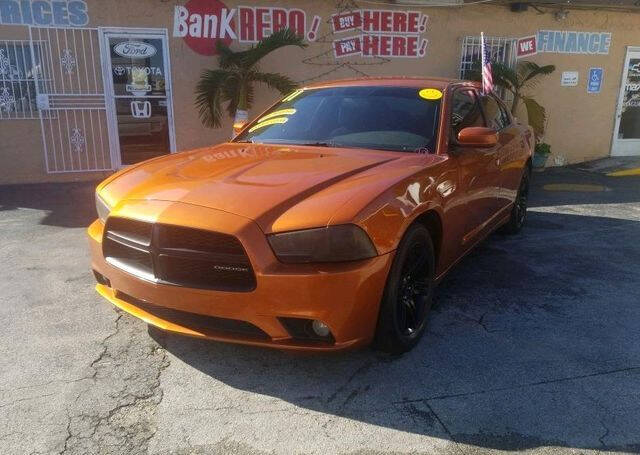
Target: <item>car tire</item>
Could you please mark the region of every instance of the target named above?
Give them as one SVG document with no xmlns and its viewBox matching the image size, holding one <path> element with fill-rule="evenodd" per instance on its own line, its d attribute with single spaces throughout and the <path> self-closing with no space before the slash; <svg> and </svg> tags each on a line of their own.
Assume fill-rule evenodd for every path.
<svg viewBox="0 0 640 455">
<path fill-rule="evenodd" d="M 427 319 L 432 304 L 432 300 L 435 284 L 435 260 L 434 249 L 430 233 L 426 227 L 420 224 L 413 224 L 406 232 L 399 244 L 389 273 L 381 302 L 373 346 L 376 349 L 394 354 L 398 354 L 411 350 L 418 342 L 425 331 Z"/>
<path fill-rule="evenodd" d="M 511 211 L 510 217 L 506 224 L 501 227 L 500 232 L 507 235 L 513 235 L 518 233 L 524 225 L 526 221 L 531 172 L 530 168 L 528 165 L 524 171 L 515 201 Z"/>
</svg>

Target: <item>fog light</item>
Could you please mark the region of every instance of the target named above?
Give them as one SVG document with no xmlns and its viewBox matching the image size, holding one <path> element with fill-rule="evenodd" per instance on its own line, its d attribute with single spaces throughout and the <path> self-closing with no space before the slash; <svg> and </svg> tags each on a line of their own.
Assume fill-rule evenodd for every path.
<svg viewBox="0 0 640 455">
<path fill-rule="evenodd" d="M 327 337 L 330 333 L 329 327 L 325 324 L 322 322 L 318 320 L 313 320 L 312 324 L 312 328 L 315 334 L 321 337 Z"/>
<path fill-rule="evenodd" d="M 96 280 L 99 284 L 109 287 L 111 287 L 110 280 L 105 276 L 93 269 L 93 273 Z"/>
<path fill-rule="evenodd" d="M 293 339 L 305 342 L 335 343 L 335 341 L 333 336 L 327 325 L 321 321 L 304 318 L 300 318 L 278 317 L 278 319 L 283 326 Z"/>
</svg>

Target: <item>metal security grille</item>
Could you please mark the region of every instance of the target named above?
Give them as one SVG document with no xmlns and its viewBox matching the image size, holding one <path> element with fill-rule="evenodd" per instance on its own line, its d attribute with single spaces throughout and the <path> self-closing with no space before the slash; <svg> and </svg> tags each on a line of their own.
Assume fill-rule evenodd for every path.
<svg viewBox="0 0 640 455">
<path fill-rule="evenodd" d="M 491 60 L 503 63 L 511 67 L 515 67 L 517 58 L 516 53 L 516 43 L 517 39 L 513 38 L 499 37 L 489 37 L 485 36 L 485 41 L 491 52 Z M 474 63 L 481 60 L 481 40 L 480 36 L 467 36 L 463 38 L 462 46 L 460 68 L 460 79 L 467 79 L 469 71 L 473 68 Z"/>
<path fill-rule="evenodd" d="M 113 163 L 110 153 L 109 134 L 100 56 L 99 34 L 97 29 L 89 28 L 52 28 L 30 27 L 30 44 L 33 74 L 35 80 L 36 100 L 41 126 L 47 172 L 52 173 L 113 170 Z"/>
<path fill-rule="evenodd" d="M 40 56 L 43 43 L 39 42 L 30 43 L 29 41 L 12 40 L 10 41 L 0 41 L 0 120 L 13 119 L 39 119 L 36 103 L 36 80 L 35 75 L 40 67 L 39 57 L 32 58 L 32 48 L 36 50 L 36 54 Z"/>
</svg>

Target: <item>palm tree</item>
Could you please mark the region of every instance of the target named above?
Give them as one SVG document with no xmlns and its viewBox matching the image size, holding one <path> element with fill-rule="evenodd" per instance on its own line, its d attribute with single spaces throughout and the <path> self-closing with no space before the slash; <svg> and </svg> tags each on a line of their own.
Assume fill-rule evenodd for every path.
<svg viewBox="0 0 640 455">
<path fill-rule="evenodd" d="M 284 94 L 291 92 L 296 86 L 294 81 L 282 74 L 262 72 L 258 66 L 259 61 L 270 53 L 280 48 L 293 45 L 302 48 L 307 46 L 302 37 L 296 34 L 291 29 L 281 29 L 260 41 L 247 50 L 235 52 L 220 40 L 217 41 L 218 59 L 219 69 L 204 70 L 196 86 L 196 99 L 195 104 L 199 111 L 200 119 L 205 126 L 212 128 L 217 128 L 221 126 L 223 114 L 222 103 L 227 103 L 226 109 L 230 117 L 238 119 L 246 120 L 247 110 L 251 108 L 254 98 L 254 82 L 260 82 Z"/>
<path fill-rule="evenodd" d="M 492 62 L 492 74 L 494 83 L 498 86 L 503 88 L 512 94 L 513 98 L 511 111 L 514 115 L 520 103 L 524 103 L 527 112 L 529 123 L 538 137 L 543 136 L 546 122 L 546 109 L 542 106 L 530 96 L 525 94 L 531 89 L 536 87 L 540 81 L 541 76 L 548 75 L 555 71 L 555 65 L 540 66 L 534 62 L 526 61 L 519 61 L 515 68 L 511 68 L 503 63 L 497 62 Z M 480 68 L 480 63 L 476 62 L 470 74 L 471 79 L 481 81 L 482 75 Z"/>
</svg>

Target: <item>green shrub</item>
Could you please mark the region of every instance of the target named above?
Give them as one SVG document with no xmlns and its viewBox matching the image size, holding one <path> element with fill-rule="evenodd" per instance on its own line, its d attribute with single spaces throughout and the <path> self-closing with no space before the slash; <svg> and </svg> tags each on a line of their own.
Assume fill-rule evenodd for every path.
<svg viewBox="0 0 640 455">
<path fill-rule="evenodd" d="M 542 142 L 535 145 L 535 153 L 540 154 L 545 154 L 547 155 L 551 153 L 551 148 L 549 144 Z"/>
</svg>

